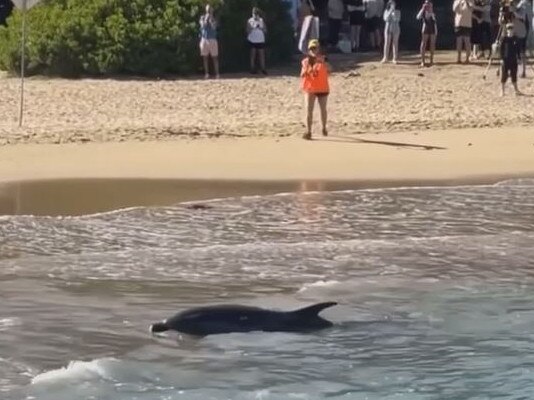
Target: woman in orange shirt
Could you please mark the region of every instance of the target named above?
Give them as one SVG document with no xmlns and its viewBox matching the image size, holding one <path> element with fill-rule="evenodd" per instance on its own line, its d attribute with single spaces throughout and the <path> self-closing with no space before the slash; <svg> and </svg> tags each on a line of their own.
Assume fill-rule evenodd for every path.
<svg viewBox="0 0 534 400">
<path fill-rule="evenodd" d="M 308 45 L 308 56 L 302 60 L 301 69 L 302 88 L 305 93 L 305 101 L 307 112 L 307 130 L 303 137 L 306 140 L 311 140 L 312 133 L 313 113 L 315 101 L 317 99 L 320 109 L 321 114 L 322 130 L 323 137 L 328 135 L 326 126 L 327 120 L 327 100 L 329 92 L 329 87 L 328 76 L 330 68 L 320 50 L 319 41 L 313 38 Z"/>
</svg>

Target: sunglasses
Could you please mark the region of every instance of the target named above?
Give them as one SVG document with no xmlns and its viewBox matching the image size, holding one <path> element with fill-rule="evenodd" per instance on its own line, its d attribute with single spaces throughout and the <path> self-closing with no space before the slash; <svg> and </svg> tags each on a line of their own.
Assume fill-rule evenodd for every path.
<svg viewBox="0 0 534 400">
<path fill-rule="evenodd" d="M 318 48 L 314 46 L 315 47 L 311 47 L 308 49 L 314 51 L 318 49 Z"/>
</svg>

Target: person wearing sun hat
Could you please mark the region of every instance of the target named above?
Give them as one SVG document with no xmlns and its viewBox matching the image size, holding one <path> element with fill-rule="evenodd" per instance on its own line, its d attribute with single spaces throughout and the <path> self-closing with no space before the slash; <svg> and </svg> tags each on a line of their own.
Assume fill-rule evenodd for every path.
<svg viewBox="0 0 534 400">
<path fill-rule="evenodd" d="M 306 140 L 311 140 L 312 135 L 313 113 L 316 98 L 319 105 L 321 114 L 322 132 L 323 136 L 328 136 L 327 125 L 327 101 L 330 89 L 328 77 L 330 68 L 325 57 L 321 51 L 318 39 L 311 39 L 308 44 L 308 55 L 302 60 L 301 67 L 301 82 L 305 97 L 305 106 L 307 114 L 306 123 L 307 130 L 303 137 Z"/>
</svg>

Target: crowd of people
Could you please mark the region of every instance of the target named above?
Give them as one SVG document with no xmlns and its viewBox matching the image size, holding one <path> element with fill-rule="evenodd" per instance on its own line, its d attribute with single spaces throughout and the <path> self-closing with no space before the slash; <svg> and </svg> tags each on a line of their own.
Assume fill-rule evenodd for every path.
<svg viewBox="0 0 534 400">
<path fill-rule="evenodd" d="M 399 51 L 399 40 L 401 33 L 401 18 L 419 20 L 421 25 L 421 35 L 420 50 L 422 67 L 433 65 L 438 31 L 438 23 L 432 0 L 422 0 L 421 6 L 418 12 L 412 16 L 401 15 L 400 0 L 292 0 L 296 2 L 297 15 L 295 23 L 296 35 L 303 35 L 305 18 L 313 18 L 317 20 L 317 28 L 307 38 L 300 51 L 306 52 L 306 42 L 311 39 L 318 39 L 328 52 L 360 52 L 364 46 L 366 50 L 379 51 L 383 54 L 382 62 L 398 63 Z M 514 36 L 518 38 L 522 53 L 525 54 L 528 46 L 534 51 L 533 15 L 534 11 L 533 0 L 453 0 L 452 5 L 454 31 L 456 38 L 457 62 L 462 63 L 491 57 L 492 45 L 499 37 L 504 39 L 506 23 L 512 23 L 514 27 Z M 265 47 L 267 35 L 267 27 L 259 9 L 254 6 L 251 17 L 246 22 L 246 38 L 250 47 L 250 72 L 266 74 Z M 200 19 L 200 48 L 206 74 L 209 78 L 208 59 L 212 57 L 215 76 L 218 76 L 217 22 L 213 15 L 212 6 L 206 6 L 206 12 Z M 523 66 L 522 76 L 526 75 L 526 62 L 522 62 Z M 344 26 L 347 26 L 346 32 L 342 32 Z"/>
<path fill-rule="evenodd" d="M 199 21 L 200 31 L 200 41 L 199 45 L 206 79 L 210 78 L 210 58 L 212 61 L 215 78 L 219 78 L 219 49 L 217 37 L 217 21 L 214 15 L 213 8 L 209 3 L 205 9 L 205 13 L 201 16 Z M 247 39 L 250 49 L 250 72 L 254 74 L 258 73 L 257 63 L 259 65 L 259 70 L 262 74 L 267 75 L 265 56 L 265 46 L 267 29 L 265 21 L 260 15 L 260 11 L 257 7 L 253 7 L 251 16 L 246 23 L 246 31 Z"/>
<path fill-rule="evenodd" d="M 305 96 L 306 130 L 302 137 L 309 141 L 312 137 L 312 126 L 315 103 L 319 104 L 323 137 L 327 135 L 327 101 L 329 93 L 328 77 L 331 69 L 326 53 L 340 51 L 341 29 L 344 20 L 348 20 L 350 46 L 348 52 L 360 52 L 363 33 L 371 50 L 383 52 L 382 63 L 391 62 L 397 64 L 399 56 L 399 38 L 401 34 L 401 8 L 398 0 L 348 0 L 328 0 L 327 5 L 328 20 L 326 42 L 318 27 L 324 27 L 313 0 L 300 0 L 300 17 L 296 27 L 300 34 L 300 50 L 306 54 L 301 63 L 301 83 Z M 454 31 L 456 38 L 457 63 L 469 63 L 474 60 L 500 58 L 501 95 L 505 95 L 505 84 L 510 78 L 516 94 L 520 94 L 517 83 L 519 64 L 522 65 L 521 77 L 526 77 L 528 39 L 532 34 L 534 4 L 529 0 L 453 0 L 452 7 L 454 18 Z M 420 67 L 431 66 L 434 62 L 438 24 L 432 0 L 423 0 L 420 9 L 413 17 L 421 22 Z M 250 48 L 250 63 L 251 73 L 257 73 L 257 60 L 262 74 L 267 74 L 265 66 L 265 45 L 267 32 L 266 25 L 257 8 L 252 8 L 252 15 L 246 23 L 246 33 Z M 206 12 L 200 19 L 201 38 L 200 50 L 204 60 L 205 75 L 209 77 L 209 57 L 213 57 L 215 74 L 218 78 L 218 51 L 216 37 L 216 23 L 211 6 L 206 6 Z"/>
</svg>

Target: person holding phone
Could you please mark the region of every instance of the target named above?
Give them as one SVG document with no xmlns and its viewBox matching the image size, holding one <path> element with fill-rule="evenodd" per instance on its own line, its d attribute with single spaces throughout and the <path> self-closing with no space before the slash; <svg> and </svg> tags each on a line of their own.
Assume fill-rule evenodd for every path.
<svg viewBox="0 0 534 400">
<path fill-rule="evenodd" d="M 398 48 L 400 33 L 400 29 L 401 13 L 397 6 L 396 0 L 389 0 L 386 6 L 383 18 L 385 22 L 384 35 L 384 54 L 381 62 L 385 64 L 388 60 L 391 47 L 393 55 L 392 60 L 395 65 L 398 61 Z"/>
<path fill-rule="evenodd" d="M 437 30 L 437 24 L 432 2 L 429 0 L 425 0 L 416 18 L 423 21 L 422 30 L 422 38 L 420 47 L 421 57 L 421 68 L 426 66 L 425 60 L 427 47 L 430 51 L 430 66 L 433 65 L 434 56 L 436 44 Z"/>
<path fill-rule="evenodd" d="M 256 74 L 256 60 L 258 57 L 261 71 L 264 75 L 267 75 L 265 64 L 265 51 L 266 31 L 267 31 L 265 23 L 263 19 L 260 15 L 260 11 L 256 6 L 252 10 L 252 17 L 247 20 L 247 38 L 250 48 L 250 69 L 252 74 Z"/>
<path fill-rule="evenodd" d="M 471 38 L 472 24 L 474 4 L 473 0 L 454 0 L 453 7 L 453 11 L 455 15 L 454 22 L 456 38 L 457 56 L 457 63 L 461 65 L 461 57 L 462 49 L 465 49 L 466 55 L 465 63 L 468 64 L 470 60 L 471 50 Z"/>
<path fill-rule="evenodd" d="M 312 139 L 313 112 L 316 99 L 319 104 L 321 116 L 322 130 L 323 137 L 328 135 L 327 126 L 327 101 L 330 90 L 329 85 L 329 77 L 330 67 L 325 56 L 321 52 L 319 41 L 316 39 L 311 39 L 308 45 L 308 55 L 301 61 L 301 71 L 300 75 L 302 88 L 305 96 L 306 120 L 306 125 L 307 129 L 302 139 L 308 140 Z"/>
<path fill-rule="evenodd" d="M 199 23 L 200 25 L 200 52 L 203 59 L 204 70 L 206 79 L 210 77 L 209 70 L 209 58 L 212 58 L 215 75 L 216 78 L 219 78 L 219 66 L 218 57 L 219 53 L 217 37 L 217 23 L 215 19 L 212 6 L 208 4 L 205 9 L 205 14 L 201 16 Z"/>
</svg>

